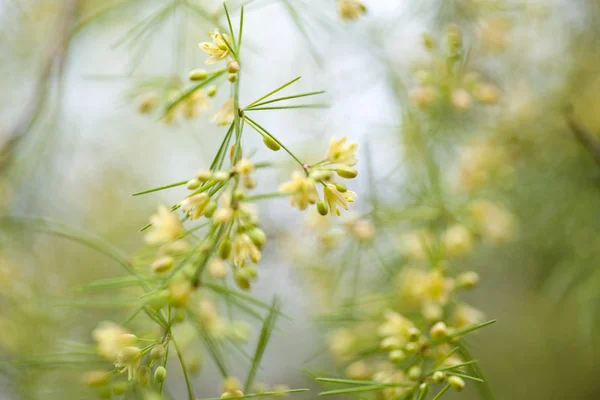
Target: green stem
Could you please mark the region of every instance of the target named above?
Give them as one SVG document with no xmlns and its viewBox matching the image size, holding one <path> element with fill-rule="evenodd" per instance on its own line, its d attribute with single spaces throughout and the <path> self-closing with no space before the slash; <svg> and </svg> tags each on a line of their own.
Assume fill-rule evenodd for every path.
<svg viewBox="0 0 600 400">
<path fill-rule="evenodd" d="M 170 339 L 176 351 L 178 358 L 180 362 L 184 377 L 188 393 L 189 400 L 195 400 L 195 397 L 193 388 L 187 368 L 183 359 L 182 352 L 172 333 Z"/>
<path fill-rule="evenodd" d="M 244 118 L 248 124 L 252 127 L 259 133 L 263 135 L 267 135 L 283 148 L 293 159 L 301 165 L 304 170 L 305 168 L 305 164 L 281 142 L 271 134 L 264 128 L 256 122 L 250 118 L 244 115 Z"/>
</svg>

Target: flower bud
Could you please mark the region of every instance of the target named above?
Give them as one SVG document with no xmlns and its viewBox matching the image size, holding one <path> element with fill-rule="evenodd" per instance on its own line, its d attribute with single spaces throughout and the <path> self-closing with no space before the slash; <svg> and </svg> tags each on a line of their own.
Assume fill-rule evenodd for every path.
<svg viewBox="0 0 600 400">
<path fill-rule="evenodd" d="M 208 218 L 212 217 L 215 211 L 218 207 L 217 203 L 214 201 L 209 201 L 205 207 L 204 210 L 204 215 Z"/>
<path fill-rule="evenodd" d="M 167 370 L 162 366 L 158 366 L 155 371 L 154 374 L 154 380 L 158 382 L 164 382 L 166 378 L 167 374 Z"/>
<path fill-rule="evenodd" d="M 237 61 L 233 60 L 227 64 L 227 72 L 233 74 L 239 71 L 240 69 L 240 65 Z"/>
<path fill-rule="evenodd" d="M 213 85 L 208 88 L 207 87 L 206 94 L 210 97 L 214 97 L 216 95 L 217 91 L 217 87 Z"/>
<path fill-rule="evenodd" d="M 168 271 L 172 268 L 174 263 L 174 259 L 172 257 L 168 256 L 163 256 L 165 257 L 161 257 L 154 261 L 151 268 L 154 273 L 163 273 Z"/>
<path fill-rule="evenodd" d="M 239 288 L 243 290 L 247 290 L 250 289 L 250 280 L 247 275 L 245 271 L 243 269 L 239 269 L 235 271 L 234 276 L 234 280 L 236 284 Z"/>
<path fill-rule="evenodd" d="M 332 175 L 331 171 L 325 170 L 316 170 L 312 172 L 311 172 L 309 177 L 314 180 L 317 181 L 325 180 L 326 181 L 330 179 Z"/>
<path fill-rule="evenodd" d="M 220 280 L 224 279 L 227 275 L 228 271 L 228 267 L 222 259 L 218 258 L 212 258 L 209 262 L 207 267 L 210 275 L 214 278 Z"/>
<path fill-rule="evenodd" d="M 92 371 L 89 371 L 85 373 L 82 379 L 83 383 L 88 386 L 92 387 L 96 387 L 103 386 L 109 383 L 110 379 L 110 375 L 106 371 L 100 370 L 96 370 Z"/>
<path fill-rule="evenodd" d="M 248 278 L 253 279 L 254 279 L 258 276 L 258 272 L 255 266 L 250 264 L 251 265 L 246 265 L 245 269 L 244 267 L 245 274 Z"/>
<path fill-rule="evenodd" d="M 218 171 L 214 173 L 213 174 L 212 179 L 218 182 L 222 182 L 227 181 L 230 177 L 230 173 L 229 173 L 225 171 Z"/>
<path fill-rule="evenodd" d="M 265 232 L 259 228 L 253 228 L 247 233 L 250 238 L 255 245 L 260 249 L 262 249 L 267 239 Z"/>
<path fill-rule="evenodd" d="M 341 193 L 343 193 L 347 191 L 347 186 L 345 184 L 341 183 L 334 183 L 335 186 L 337 190 Z"/>
<path fill-rule="evenodd" d="M 196 189 L 200 186 L 201 182 L 197 179 L 196 178 L 189 180 L 186 185 L 187 189 L 191 190 L 195 190 Z"/>
<path fill-rule="evenodd" d="M 267 135 L 264 135 L 263 140 L 264 144 L 270 149 L 274 151 L 276 151 L 280 150 L 281 146 L 271 137 Z"/>
<path fill-rule="evenodd" d="M 430 330 L 430 334 L 432 338 L 436 339 L 440 339 L 446 337 L 448 334 L 448 329 L 445 323 L 441 321 L 433 325 Z"/>
<path fill-rule="evenodd" d="M 230 73 L 229 75 L 228 73 L 228 78 L 227 78 L 229 82 L 233 83 L 237 81 L 237 79 L 238 75 L 234 73 Z"/>
<path fill-rule="evenodd" d="M 410 353 L 417 351 L 419 349 L 419 345 L 415 342 L 410 342 L 405 345 L 404 350 Z"/>
<path fill-rule="evenodd" d="M 220 225 L 223 224 L 230 222 L 233 216 L 233 212 L 231 208 L 227 207 L 223 207 L 225 208 L 219 208 L 214 212 L 213 217 L 212 217 L 215 223 Z"/>
<path fill-rule="evenodd" d="M 138 109 L 140 113 L 145 113 L 143 114 L 149 113 L 153 110 L 156 104 L 156 100 L 157 100 L 156 96 L 152 95 L 148 95 L 143 98 L 142 99 L 138 105 Z"/>
<path fill-rule="evenodd" d="M 225 392 L 221 395 L 221 399 L 235 398 L 242 397 L 244 396 L 243 392 L 239 390 L 234 390 L 236 391 L 229 391 Z"/>
<path fill-rule="evenodd" d="M 465 385 L 465 381 L 461 378 L 457 376 L 450 376 L 448 379 L 448 384 L 456 391 L 461 391 L 464 389 Z"/>
<path fill-rule="evenodd" d="M 233 192 L 233 196 L 232 196 L 235 201 L 241 201 L 245 198 L 246 194 L 243 189 L 239 188 Z"/>
<path fill-rule="evenodd" d="M 325 202 L 320 200 L 316 203 L 316 207 L 319 214 L 323 216 L 327 215 L 329 210 L 328 211 L 328 206 Z"/>
<path fill-rule="evenodd" d="M 223 388 L 225 392 L 231 392 L 242 389 L 241 388 L 241 384 L 239 380 L 235 377 L 233 377 L 229 376 L 224 379 L 223 384 Z"/>
<path fill-rule="evenodd" d="M 408 337 L 411 342 L 414 342 L 418 340 L 421 334 L 421 332 L 418 328 L 414 327 L 410 327 L 408 330 Z"/>
<path fill-rule="evenodd" d="M 399 350 L 394 350 L 389 353 L 388 356 L 389 360 L 393 362 L 398 362 L 403 361 L 406 357 L 406 353 L 405 355 L 404 351 L 397 349 Z"/>
<path fill-rule="evenodd" d="M 201 182 L 204 182 L 209 181 L 213 179 L 213 172 L 209 170 L 199 170 L 201 171 L 197 171 L 195 175 L 195 178 Z"/>
<path fill-rule="evenodd" d="M 358 174 L 357 170 L 351 167 L 345 166 L 341 166 L 336 169 L 336 173 L 341 177 L 347 179 L 351 179 L 355 178 Z"/>
<path fill-rule="evenodd" d="M 446 378 L 446 374 L 442 371 L 435 371 L 432 376 L 432 380 L 436 383 L 440 383 L 444 381 Z"/>
<path fill-rule="evenodd" d="M 381 341 L 380 345 L 382 349 L 388 351 L 398 349 L 401 347 L 402 343 L 400 339 L 396 337 L 391 336 L 385 338 Z"/>
<path fill-rule="evenodd" d="M 416 366 L 412 366 L 408 371 L 408 378 L 413 381 L 417 381 L 420 379 L 421 375 L 422 372 L 420 367 Z"/>
<path fill-rule="evenodd" d="M 273 393 L 274 391 L 273 397 L 284 397 L 287 393 L 288 390 L 289 392 L 289 388 L 288 386 L 279 384 L 280 385 L 275 385 L 273 388 Z"/>
<path fill-rule="evenodd" d="M 223 260 L 224 260 L 228 259 L 231 252 L 232 247 L 232 243 L 230 239 L 227 237 L 223 239 L 223 240 L 219 246 L 217 254 Z"/>
<path fill-rule="evenodd" d="M 200 81 L 206 79 L 208 75 L 207 71 L 203 69 L 195 69 L 191 71 L 190 71 L 188 76 L 189 80 L 194 81 Z"/>
<path fill-rule="evenodd" d="M 479 282 L 479 275 L 475 272 L 469 271 L 461 274 L 457 276 L 456 280 L 456 284 L 458 288 L 470 289 L 476 286 Z"/>
<path fill-rule="evenodd" d="M 164 345 L 160 344 L 158 344 L 154 346 L 150 352 L 151 358 L 155 360 L 163 358 L 165 356 L 166 352 Z"/>
</svg>

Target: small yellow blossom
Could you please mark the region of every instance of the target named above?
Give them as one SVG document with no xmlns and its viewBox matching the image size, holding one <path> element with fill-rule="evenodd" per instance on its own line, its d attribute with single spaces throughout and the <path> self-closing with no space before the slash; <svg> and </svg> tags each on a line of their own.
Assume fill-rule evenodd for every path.
<svg viewBox="0 0 600 400">
<path fill-rule="evenodd" d="M 340 215 L 340 211 L 338 208 L 338 206 L 346 210 L 348 210 L 349 203 L 353 202 L 356 195 L 357 194 L 351 191 L 347 191 L 340 193 L 335 185 L 331 184 L 327 184 L 324 190 L 324 198 L 328 205 L 330 212 L 334 212 L 338 216 Z"/>
<path fill-rule="evenodd" d="M 189 215 L 190 219 L 193 220 L 200 218 L 203 214 L 206 206 L 210 200 L 210 196 L 205 193 L 198 193 L 200 194 L 193 195 L 185 199 L 181 203 L 181 208 L 185 213 Z"/>
<path fill-rule="evenodd" d="M 166 206 L 160 206 L 156 214 L 153 215 L 150 219 L 151 225 L 145 238 L 146 242 L 150 244 L 155 244 L 164 243 L 178 239 L 185 233 L 184 228 L 176 214 L 171 212 Z"/>
<path fill-rule="evenodd" d="M 371 374 L 371 371 L 368 365 L 363 361 L 356 361 L 351 364 L 346 368 L 345 373 L 348 378 L 358 380 L 368 380 Z"/>
<path fill-rule="evenodd" d="M 484 104 L 491 105 L 495 104 L 499 101 L 500 93 L 498 89 L 495 85 L 487 83 L 482 84 L 478 85 L 475 91 L 475 95 L 477 100 Z"/>
<path fill-rule="evenodd" d="M 243 186 L 249 189 L 256 187 L 256 182 L 251 174 L 255 169 L 255 165 L 250 160 L 243 158 L 237 162 L 235 166 L 235 170 L 240 174 Z"/>
<path fill-rule="evenodd" d="M 228 35 L 217 32 L 209 33 L 212 39 L 212 43 L 208 42 L 204 42 L 199 44 L 200 48 L 210 56 L 205 63 L 208 64 L 213 64 L 221 60 L 226 58 L 230 53 L 230 48 L 232 44 L 231 39 Z"/>
<path fill-rule="evenodd" d="M 338 3 L 339 13 L 342 19 L 351 20 L 356 20 L 367 11 L 366 7 L 360 1 L 356 0 L 339 0 Z"/>
<path fill-rule="evenodd" d="M 332 138 L 330 142 L 328 150 L 326 155 L 326 159 L 333 164 L 342 164 L 348 166 L 354 166 L 358 161 L 356 155 L 358 148 L 358 143 L 346 143 L 348 138 L 344 136 L 340 138 Z"/>
<path fill-rule="evenodd" d="M 440 270 L 436 269 L 425 275 L 423 280 L 418 284 L 418 290 L 424 302 L 443 305 L 447 303 L 450 294 L 454 288 L 454 284 L 453 280 L 445 277 Z"/>
<path fill-rule="evenodd" d="M 367 241 L 372 239 L 375 235 L 375 228 L 372 223 L 364 219 L 356 218 L 345 223 L 346 227 L 352 235 L 358 239 Z"/>
<path fill-rule="evenodd" d="M 400 347 L 409 341 L 410 336 L 415 327 L 412 321 L 392 310 L 386 310 L 384 313 L 385 322 L 378 327 L 378 333 L 381 337 L 388 338 L 395 338 L 399 346 Z"/>
<path fill-rule="evenodd" d="M 477 228 L 482 235 L 493 243 L 498 244 L 504 243 L 512 239 L 515 233 L 515 224 L 514 217 L 506 210 L 487 200 L 479 200 L 472 203 L 470 208 L 471 214 L 476 222 Z"/>
<path fill-rule="evenodd" d="M 318 193 L 315 187 L 315 181 L 312 179 L 307 177 L 298 171 L 293 171 L 292 180 L 282 184 L 279 188 L 279 191 L 283 193 L 290 194 L 290 202 L 292 206 L 298 208 L 299 210 L 303 210 L 307 208 L 309 204 L 314 204 L 318 199 Z"/>
<path fill-rule="evenodd" d="M 119 353 L 116 364 L 117 368 L 124 368 L 128 373 L 128 379 L 130 380 L 134 378 L 141 360 L 142 354 L 141 350 L 139 348 L 131 346 L 123 348 Z"/>
<path fill-rule="evenodd" d="M 464 89 L 460 88 L 452 91 L 451 97 L 451 101 L 454 107 L 460 110 L 466 110 L 471 108 L 473 102 L 471 95 Z"/>
<path fill-rule="evenodd" d="M 245 234 L 238 234 L 235 238 L 233 244 L 233 263 L 238 266 L 243 267 L 248 259 L 255 263 L 261 260 L 261 253 L 257 246 L 253 242 L 249 235 Z"/>
<path fill-rule="evenodd" d="M 196 118 L 201 111 L 209 108 L 210 104 L 209 98 L 205 92 L 201 90 L 197 90 L 190 96 L 180 105 L 184 116 L 189 119 Z"/>
<path fill-rule="evenodd" d="M 106 321 L 99 324 L 99 326 L 94 330 L 92 335 L 97 345 L 97 351 L 99 355 L 110 361 L 115 361 L 123 348 L 133 345 L 137 342 L 137 338 L 124 328 L 113 322 Z"/>
<path fill-rule="evenodd" d="M 483 322 L 485 318 L 485 314 L 481 311 L 464 303 L 457 306 L 452 314 L 450 318 L 451 323 L 453 328 L 459 329 Z"/>
<path fill-rule="evenodd" d="M 405 233 L 399 236 L 398 241 L 398 245 L 399 249 L 405 256 L 414 260 L 421 261 L 426 260 L 433 245 L 433 238 L 430 232 L 426 230 L 416 230 L 416 231 Z"/>
<path fill-rule="evenodd" d="M 418 106 L 422 108 L 425 108 L 431 104 L 436 100 L 437 94 L 436 90 L 434 88 L 427 86 L 418 86 L 410 91 L 409 95 L 412 101 Z"/>
<path fill-rule="evenodd" d="M 228 99 L 227 99 L 216 113 L 213 118 L 217 125 L 218 126 L 225 126 L 229 125 L 233 122 L 234 118 L 234 101 L 233 97 Z"/>
<path fill-rule="evenodd" d="M 349 329 L 341 328 L 331 333 L 328 339 L 328 346 L 333 355 L 342 359 L 350 355 L 354 349 L 357 339 L 356 335 Z"/>
<path fill-rule="evenodd" d="M 462 225 L 457 224 L 448 228 L 442 239 L 446 253 L 451 256 L 456 256 L 465 254 L 470 252 L 472 248 L 472 236 L 470 231 Z"/>
</svg>

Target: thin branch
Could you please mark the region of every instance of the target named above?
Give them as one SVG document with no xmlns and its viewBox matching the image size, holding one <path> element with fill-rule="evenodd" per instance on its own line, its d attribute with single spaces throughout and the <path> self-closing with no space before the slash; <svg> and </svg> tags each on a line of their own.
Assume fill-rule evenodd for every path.
<svg viewBox="0 0 600 400">
<path fill-rule="evenodd" d="M 594 135 L 590 132 L 581 124 L 577 121 L 575 119 L 573 111 L 572 106 L 569 106 L 566 112 L 566 116 L 567 122 L 573 134 L 578 141 L 590 152 L 594 159 L 597 164 L 600 165 L 600 140 Z"/>
</svg>

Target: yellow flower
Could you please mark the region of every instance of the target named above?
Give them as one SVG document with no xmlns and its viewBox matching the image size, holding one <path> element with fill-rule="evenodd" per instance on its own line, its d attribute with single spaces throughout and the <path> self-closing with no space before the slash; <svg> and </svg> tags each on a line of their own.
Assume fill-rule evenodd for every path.
<svg viewBox="0 0 600 400">
<path fill-rule="evenodd" d="M 357 239 L 362 240 L 368 240 L 372 239 L 375 235 L 375 228 L 372 223 L 364 219 L 356 218 L 346 222 L 345 224 L 350 233 L 354 235 Z"/>
<path fill-rule="evenodd" d="M 398 239 L 398 245 L 402 253 L 407 257 L 419 261 L 426 260 L 433 245 L 433 239 L 430 231 L 424 230 L 418 230 L 402 234 Z"/>
<path fill-rule="evenodd" d="M 229 36 L 218 32 L 214 32 L 209 34 L 213 41 L 212 43 L 204 42 L 199 44 L 200 48 L 210 56 L 205 63 L 208 64 L 213 64 L 221 60 L 226 58 L 230 53 L 229 47 L 231 47 L 231 40 Z"/>
<path fill-rule="evenodd" d="M 242 179 L 242 183 L 246 188 L 251 189 L 256 186 L 256 182 L 251 174 L 255 169 L 255 165 L 249 160 L 244 158 L 239 160 L 235 166 L 235 170 L 240 174 Z"/>
<path fill-rule="evenodd" d="M 210 107 L 210 103 L 209 98 L 205 92 L 201 90 L 197 90 L 190 96 L 181 104 L 182 112 L 186 118 L 191 119 L 197 117 L 200 111 L 204 110 Z"/>
<path fill-rule="evenodd" d="M 342 19 L 353 20 L 357 19 L 367 11 L 366 7 L 360 2 L 356 0 L 339 0 L 338 6 L 340 15 Z"/>
<path fill-rule="evenodd" d="M 446 304 L 448 300 L 449 295 L 454 288 L 454 284 L 453 280 L 445 277 L 440 270 L 433 270 L 423 277 L 425 278 L 419 283 L 418 289 L 423 301 L 435 304 Z"/>
<path fill-rule="evenodd" d="M 328 205 L 330 212 L 335 212 L 336 215 L 340 216 L 340 211 L 337 207 L 341 207 L 346 210 L 348 210 L 349 203 L 353 202 L 356 195 L 357 194 L 351 191 L 346 191 L 342 193 L 339 192 L 335 185 L 331 184 L 327 184 L 324 190 L 324 198 Z"/>
<path fill-rule="evenodd" d="M 408 341 L 411 334 L 415 329 L 413 322 L 398 313 L 391 310 L 386 310 L 384 313 L 385 322 L 379 326 L 378 331 L 379 335 L 385 338 L 390 337 L 398 338 L 400 345 L 404 345 Z"/>
<path fill-rule="evenodd" d="M 472 96 L 464 89 L 460 88 L 452 91 L 451 98 L 452 103 L 457 109 L 462 110 L 466 110 L 472 107 Z"/>
<path fill-rule="evenodd" d="M 461 304 L 456 307 L 451 317 L 451 322 L 453 327 L 457 329 L 463 328 L 479 323 L 483 322 L 485 318 L 485 314 L 481 311 L 477 309 L 466 304 Z"/>
<path fill-rule="evenodd" d="M 463 255 L 470 252 L 472 248 L 472 236 L 470 231 L 462 225 L 457 224 L 448 228 L 443 237 L 443 241 L 444 247 L 448 255 L 453 256 Z"/>
<path fill-rule="evenodd" d="M 334 137 L 330 142 L 329 148 L 326 155 L 327 160 L 334 164 L 343 164 L 349 166 L 355 165 L 358 161 L 356 157 L 356 153 L 358 148 L 358 143 L 346 143 L 347 137 L 344 136 L 338 139 Z"/>
<path fill-rule="evenodd" d="M 425 108 L 431 104 L 435 101 L 437 96 L 437 92 L 434 88 L 427 86 L 419 86 L 414 88 L 410 91 L 409 95 L 412 101 L 418 106 L 422 108 Z"/>
<path fill-rule="evenodd" d="M 234 119 L 234 101 L 233 97 L 225 101 L 223 104 L 214 116 L 213 119 L 216 122 L 217 126 L 226 126 L 232 123 Z"/>
<path fill-rule="evenodd" d="M 190 219 L 194 220 L 198 218 L 203 215 L 204 210 L 206 206 L 210 200 L 210 196 L 205 193 L 200 193 L 189 197 L 185 199 L 181 202 L 181 209 L 190 216 Z"/>
<path fill-rule="evenodd" d="M 477 227 L 481 235 L 493 243 L 498 244 L 504 243 L 514 238 L 515 224 L 514 218 L 512 214 L 489 201 L 485 200 L 479 200 L 472 203 L 470 209 L 471 213 L 476 223 Z"/>
<path fill-rule="evenodd" d="M 110 361 L 115 361 L 123 348 L 133 345 L 137 342 L 137 338 L 127 330 L 116 323 L 106 321 L 101 323 L 93 332 L 92 335 L 97 345 L 97 351 L 99 355 Z"/>
<path fill-rule="evenodd" d="M 152 224 L 147 233 L 145 239 L 147 243 L 152 244 L 165 243 L 180 238 L 184 233 L 184 228 L 176 214 L 171 212 L 166 206 L 160 206 L 156 214 L 153 215 L 150 219 L 151 224 Z"/>
<path fill-rule="evenodd" d="M 279 191 L 291 195 L 290 200 L 291 207 L 296 207 L 300 210 L 306 209 L 309 204 L 314 204 L 318 199 L 318 193 L 315 187 L 315 181 L 312 179 L 305 176 L 298 171 L 293 171 L 292 180 L 282 184 L 279 188 Z"/>
<path fill-rule="evenodd" d="M 334 331 L 329 335 L 328 342 L 328 346 L 333 355 L 338 358 L 343 359 L 349 356 L 355 349 L 355 345 L 357 341 L 357 338 L 355 334 L 352 330 L 345 328 L 341 328 Z"/>
<path fill-rule="evenodd" d="M 234 238 L 233 249 L 233 263 L 238 266 L 243 267 L 246 261 L 249 259 L 253 262 L 258 262 L 261 258 L 261 253 L 257 246 L 253 242 L 249 235 L 245 234 L 239 234 Z"/>
<path fill-rule="evenodd" d="M 129 346 L 123 348 L 119 353 L 116 364 L 117 368 L 124 368 L 128 373 L 128 379 L 130 380 L 134 378 L 136 372 L 141 360 L 142 354 L 141 350 L 136 347 Z"/>
</svg>

